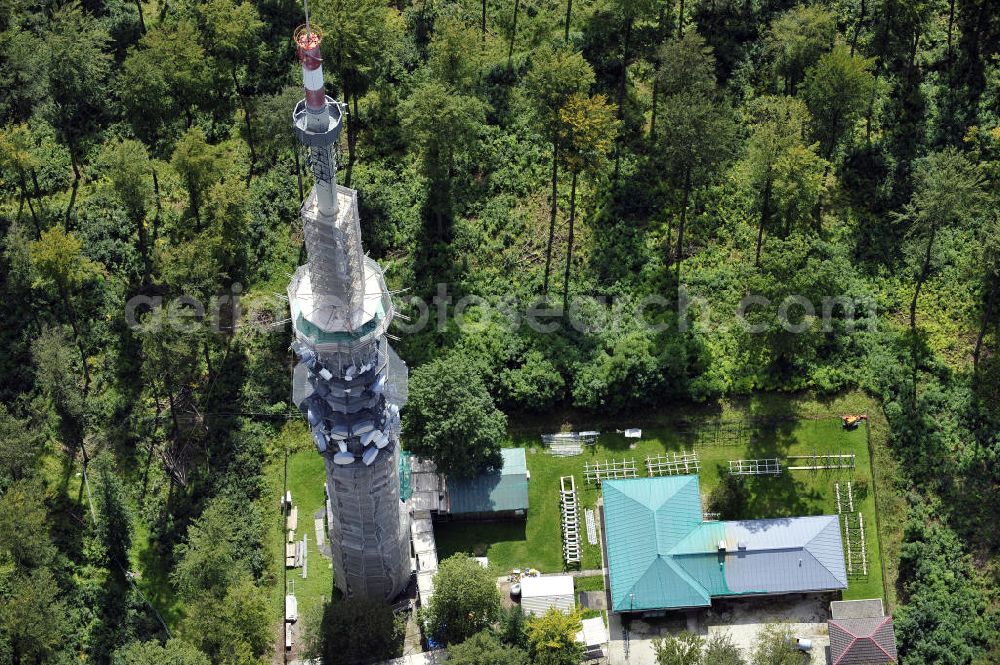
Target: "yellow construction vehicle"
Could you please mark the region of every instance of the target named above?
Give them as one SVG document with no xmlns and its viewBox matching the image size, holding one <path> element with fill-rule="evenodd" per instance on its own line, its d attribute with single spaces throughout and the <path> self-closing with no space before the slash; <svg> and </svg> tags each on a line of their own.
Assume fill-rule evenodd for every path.
<svg viewBox="0 0 1000 665">
<path fill-rule="evenodd" d="M 869 417 L 865 414 L 851 414 L 842 416 L 843 426 L 845 429 L 852 430 L 856 428 L 862 421 L 866 421 Z"/>
</svg>

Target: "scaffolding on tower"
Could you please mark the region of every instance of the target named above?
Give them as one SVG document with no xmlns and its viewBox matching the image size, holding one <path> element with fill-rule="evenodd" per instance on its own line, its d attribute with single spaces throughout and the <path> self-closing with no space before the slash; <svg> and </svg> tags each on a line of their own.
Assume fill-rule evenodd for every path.
<svg viewBox="0 0 1000 665">
<path fill-rule="evenodd" d="M 293 33 L 302 72 L 305 96 L 292 111 L 292 127 L 299 142 L 308 152 L 314 185 L 300 207 L 308 262 L 296 270 L 287 289 L 294 333 L 292 347 L 299 360 L 293 371 L 293 400 L 308 421 L 317 451 L 324 457 L 329 502 L 327 511 L 335 584 L 345 595 L 391 600 L 403 590 L 410 576 L 409 516 L 400 488 L 400 411 L 406 400 L 407 368 L 387 343 L 386 332 L 396 312 L 380 265 L 363 254 L 357 191 L 336 184 L 336 158 L 345 107 L 325 94 L 321 49 L 323 34 L 308 21 Z"/>
</svg>

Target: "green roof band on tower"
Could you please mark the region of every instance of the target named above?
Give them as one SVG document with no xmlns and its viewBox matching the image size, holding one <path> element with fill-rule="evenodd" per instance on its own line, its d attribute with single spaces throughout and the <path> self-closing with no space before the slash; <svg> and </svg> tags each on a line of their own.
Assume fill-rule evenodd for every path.
<svg viewBox="0 0 1000 665">
<path fill-rule="evenodd" d="M 376 330 L 385 316 L 385 309 L 379 300 L 376 314 L 373 318 L 366 322 L 358 329 L 350 332 L 346 331 L 327 332 L 310 322 L 300 313 L 297 318 L 295 324 L 297 330 L 317 344 L 348 343 L 356 341 Z"/>
</svg>

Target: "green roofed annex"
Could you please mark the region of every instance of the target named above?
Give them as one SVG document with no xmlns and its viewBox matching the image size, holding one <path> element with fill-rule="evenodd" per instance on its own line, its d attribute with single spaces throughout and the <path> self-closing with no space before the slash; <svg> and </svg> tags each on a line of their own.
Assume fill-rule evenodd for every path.
<svg viewBox="0 0 1000 665">
<path fill-rule="evenodd" d="M 450 514 L 456 516 L 481 516 L 485 517 L 510 516 L 523 516 L 528 508 L 528 479 L 527 466 L 524 448 L 501 449 L 502 463 L 501 468 L 483 473 L 473 479 L 447 479 L 447 507 Z"/>
<path fill-rule="evenodd" d="M 710 606 L 711 598 L 843 590 L 848 586 L 839 519 L 834 515 L 738 521 L 703 521 L 698 475 L 616 480 L 605 480 L 603 486 L 605 533 L 611 592 L 611 609 L 616 612 L 637 612 Z"/>
</svg>

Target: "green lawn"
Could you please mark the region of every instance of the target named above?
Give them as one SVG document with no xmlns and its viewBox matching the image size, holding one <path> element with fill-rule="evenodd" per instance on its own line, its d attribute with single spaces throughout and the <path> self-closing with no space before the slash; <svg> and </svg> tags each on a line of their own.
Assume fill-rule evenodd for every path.
<svg viewBox="0 0 1000 665">
<path fill-rule="evenodd" d="M 575 591 L 604 591 L 604 579 L 603 575 L 594 575 L 596 576 L 579 577 L 574 579 L 574 583 Z"/>
<path fill-rule="evenodd" d="M 283 610 L 283 595 L 282 580 L 287 579 L 289 593 L 295 591 L 300 616 L 307 617 L 333 595 L 333 573 L 331 560 L 320 553 L 315 535 L 314 518 L 318 510 L 325 509 L 325 471 L 322 457 L 311 446 L 290 452 L 288 459 L 288 488 L 291 492 L 294 505 L 298 507 L 298 527 L 294 537 L 300 541 L 304 534 L 308 534 L 308 576 L 303 580 L 301 568 L 284 569 L 284 548 L 285 538 L 283 520 L 278 514 L 277 505 L 274 506 L 274 525 L 269 545 L 274 552 L 274 561 L 277 583 L 272 593 L 275 615 L 281 617 Z M 284 460 L 280 457 L 268 469 L 268 479 L 275 489 L 274 496 L 280 497 L 284 481 Z"/>
<path fill-rule="evenodd" d="M 866 579 L 851 579 L 845 598 L 882 597 L 883 589 L 868 446 L 864 426 L 849 432 L 842 429 L 839 418 L 790 419 L 759 427 L 719 431 L 713 426 L 680 429 L 667 426 L 645 429 L 641 441 L 629 440 L 612 431 L 601 435 L 597 446 L 576 457 L 554 457 L 541 450 L 537 435 L 522 434 L 513 444 L 528 447 L 529 489 L 529 514 L 524 524 L 445 524 L 435 530 L 441 559 L 459 551 L 488 557 L 496 568 L 535 567 L 545 572 L 563 571 L 559 500 L 559 477 L 574 474 L 582 509 L 595 507 L 599 490 L 584 483 L 583 468 L 586 461 L 636 459 L 640 476 L 645 476 L 645 456 L 671 451 L 697 450 L 701 464 L 701 487 L 703 498 L 718 484 L 731 459 L 783 457 L 796 454 L 855 453 L 858 466 L 852 471 L 786 471 L 779 477 L 753 477 L 749 483 L 751 493 L 749 509 L 744 518 L 758 518 L 828 514 L 836 513 L 834 482 L 864 481 L 870 490 L 854 507 L 864 514 L 870 571 Z M 601 568 L 601 553 L 598 545 L 588 545 L 584 534 L 582 570 Z"/>
</svg>

